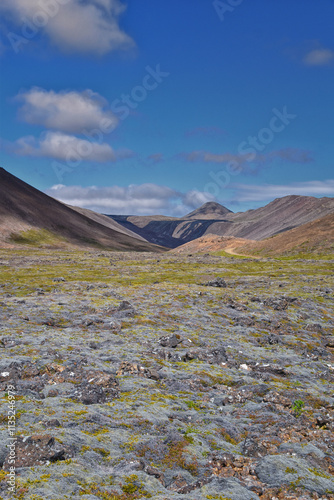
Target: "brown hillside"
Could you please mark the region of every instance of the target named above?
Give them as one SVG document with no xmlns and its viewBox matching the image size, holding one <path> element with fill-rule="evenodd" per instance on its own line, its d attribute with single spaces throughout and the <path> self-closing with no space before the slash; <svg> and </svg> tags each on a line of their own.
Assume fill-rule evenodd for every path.
<svg viewBox="0 0 334 500">
<path fill-rule="evenodd" d="M 214 252 L 221 251 L 229 251 L 233 252 L 235 248 L 250 242 L 250 240 L 243 239 L 239 238 L 218 236 L 214 234 L 209 234 L 191 241 L 180 246 L 175 249 L 169 251 L 176 254 L 191 253 Z"/>
<path fill-rule="evenodd" d="M 245 253 L 259 252 L 265 254 L 295 254 L 303 252 L 308 253 L 334 253 L 334 213 L 304 224 L 296 228 L 262 241 L 249 243 L 236 247 L 236 252 Z"/>
</svg>

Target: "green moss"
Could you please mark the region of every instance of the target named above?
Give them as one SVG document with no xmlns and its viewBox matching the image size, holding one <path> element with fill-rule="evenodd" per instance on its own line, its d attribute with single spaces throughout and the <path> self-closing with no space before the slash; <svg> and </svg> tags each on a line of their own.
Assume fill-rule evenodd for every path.
<svg viewBox="0 0 334 500">
<path fill-rule="evenodd" d="M 293 468 L 287 467 L 285 471 L 285 473 L 291 474 L 295 474 L 298 472 Z"/>
<path fill-rule="evenodd" d="M 199 405 L 196 402 L 192 401 L 187 401 L 183 402 L 188 406 L 189 409 L 196 409 L 194 410 L 199 411 L 201 409 Z"/>
<path fill-rule="evenodd" d="M 308 470 L 315 475 L 319 477 L 320 477 L 328 479 L 333 479 L 333 477 L 318 469 L 313 468 L 309 468 Z"/>
<path fill-rule="evenodd" d="M 88 431 L 81 431 L 84 433 L 91 436 L 99 436 L 100 434 L 104 434 L 109 433 L 109 429 L 107 428 L 98 428 L 97 430 L 92 432 Z"/>
<path fill-rule="evenodd" d="M 189 443 L 185 438 L 184 440 L 174 443 L 168 445 L 169 450 L 167 454 L 162 461 L 162 465 L 166 468 L 171 468 L 177 466 L 189 471 L 191 474 L 196 475 L 198 472 L 198 468 L 197 459 L 194 457 L 192 457 L 187 454 L 187 461 L 184 454 L 185 450 Z"/>
<path fill-rule="evenodd" d="M 221 500 L 233 500 L 229 497 L 227 497 L 220 495 L 206 495 L 205 499 L 206 498 L 208 499 Z"/>
<path fill-rule="evenodd" d="M 124 479 L 126 484 L 122 486 L 122 488 L 123 492 L 129 495 L 136 495 L 135 498 L 151 498 L 151 494 L 146 491 L 143 487 L 143 485 L 141 481 L 139 481 L 138 476 L 134 474 Z"/>
<path fill-rule="evenodd" d="M 110 452 L 109 451 L 102 448 L 93 448 L 93 450 L 100 454 L 105 458 L 109 457 L 110 456 Z"/>
<path fill-rule="evenodd" d="M 140 488 L 141 487 L 137 484 L 138 476 L 134 475 L 132 475 L 125 479 L 126 484 L 123 487 L 122 485 L 122 490 L 126 493 L 133 493 L 137 492 Z"/>
<path fill-rule="evenodd" d="M 302 485 L 302 481 L 305 479 L 302 477 L 298 477 L 297 479 L 289 484 L 289 488 L 293 491 L 294 491 L 299 487 Z"/>
<path fill-rule="evenodd" d="M 305 403 L 301 400 L 295 400 L 291 408 L 294 413 L 296 417 L 298 417 L 302 414 L 303 410 L 304 406 L 305 408 Z"/>
<path fill-rule="evenodd" d="M 10 241 L 19 244 L 35 246 L 41 247 L 42 246 L 53 246 L 67 241 L 66 239 L 48 231 L 44 229 L 30 229 L 30 230 L 19 232 L 21 233 L 12 233 L 10 236 Z"/>
<path fill-rule="evenodd" d="M 225 441 L 235 446 L 237 445 L 237 441 L 230 436 L 226 431 L 225 429 L 220 429 L 219 432 Z"/>
</svg>

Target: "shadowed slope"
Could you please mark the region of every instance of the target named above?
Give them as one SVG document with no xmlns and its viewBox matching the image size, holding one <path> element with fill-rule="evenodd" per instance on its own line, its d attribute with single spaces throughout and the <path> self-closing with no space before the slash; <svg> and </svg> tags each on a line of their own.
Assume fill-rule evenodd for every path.
<svg viewBox="0 0 334 500">
<path fill-rule="evenodd" d="M 19 242 L 18 233 L 32 229 L 45 230 L 63 241 L 82 246 L 98 246 L 118 250 L 156 251 L 160 248 L 139 239 L 135 235 L 131 236 L 118 231 L 101 223 L 102 219 L 96 221 L 52 198 L 12 175 L 0 167 L 0 238 L 3 242 L 7 242 L 14 238 Z"/>
</svg>

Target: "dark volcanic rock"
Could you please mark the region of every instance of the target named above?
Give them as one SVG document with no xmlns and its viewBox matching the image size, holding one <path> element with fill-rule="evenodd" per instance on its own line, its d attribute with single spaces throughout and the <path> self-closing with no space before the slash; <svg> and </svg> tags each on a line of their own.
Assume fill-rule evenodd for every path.
<svg viewBox="0 0 334 500">
<path fill-rule="evenodd" d="M 15 443 L 15 465 L 16 468 L 37 466 L 48 463 L 66 459 L 71 456 L 70 448 L 59 445 L 51 435 L 35 435 L 30 437 L 24 438 L 18 437 Z M 9 470 L 13 456 L 10 452 L 6 458 L 3 467 L 4 470 Z"/>
<path fill-rule="evenodd" d="M 205 286 L 215 287 L 222 288 L 226 288 L 227 286 L 227 285 L 224 279 L 220 277 L 218 277 L 213 280 L 206 283 L 205 282 Z"/>
<path fill-rule="evenodd" d="M 84 373 L 84 376 L 80 384 L 75 386 L 76 387 L 67 394 L 74 400 L 88 405 L 92 404 L 103 403 L 110 401 L 119 396 L 119 385 L 118 381 L 114 376 L 98 371 L 94 372 L 90 370 L 88 373 Z"/>
<path fill-rule="evenodd" d="M 161 337 L 159 340 L 160 345 L 164 347 L 170 347 L 174 348 L 178 346 L 182 341 L 182 339 L 179 334 L 174 334 L 168 337 Z"/>
</svg>

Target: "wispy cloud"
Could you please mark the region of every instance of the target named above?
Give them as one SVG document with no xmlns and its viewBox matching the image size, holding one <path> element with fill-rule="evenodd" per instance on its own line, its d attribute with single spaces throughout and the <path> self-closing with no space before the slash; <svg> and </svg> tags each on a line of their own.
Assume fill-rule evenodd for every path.
<svg viewBox="0 0 334 500">
<path fill-rule="evenodd" d="M 212 196 L 206 192 L 202 192 L 194 189 L 189 191 L 183 195 L 183 204 L 191 209 L 194 209 L 209 201 L 213 201 L 213 196 Z"/>
<path fill-rule="evenodd" d="M 252 185 L 237 183 L 231 185 L 231 189 L 235 191 L 233 201 L 242 202 L 254 202 L 271 200 L 272 199 L 289 195 L 316 196 L 334 196 L 334 179 L 330 179 L 325 181 L 313 181 L 299 182 L 283 185 L 268 184 L 256 185 Z"/>
<path fill-rule="evenodd" d="M 311 152 L 307 150 L 304 150 L 296 148 L 286 148 L 280 150 L 272 151 L 265 155 L 259 155 L 258 157 L 259 161 L 268 162 L 278 159 L 284 161 L 295 163 L 308 163 L 314 161 L 314 159 Z"/>
<path fill-rule="evenodd" d="M 262 165 L 270 163 L 277 159 L 284 161 L 295 163 L 307 163 L 313 161 L 311 152 L 295 148 L 286 148 L 263 154 L 259 153 L 254 156 L 254 153 L 244 154 L 232 154 L 228 152 L 219 154 L 206 151 L 194 151 L 180 154 L 182 158 L 189 162 L 199 162 L 220 164 L 229 163 L 236 163 L 244 167 L 247 163 L 252 164 Z"/>
<path fill-rule="evenodd" d="M 196 208 L 203 203 L 213 200 L 211 196 L 206 193 L 194 190 L 183 193 L 165 186 L 149 183 L 139 185 L 131 185 L 124 187 L 119 186 L 103 187 L 90 186 L 89 187 L 56 185 L 47 190 L 47 194 L 67 204 L 91 209 L 101 213 L 118 214 L 128 214 L 149 215 L 162 214 L 174 216 L 182 216 Z"/>
<path fill-rule="evenodd" d="M 102 125 L 108 123 L 108 128 L 110 131 L 116 127 L 119 120 L 108 108 L 108 102 L 100 95 L 89 90 L 83 92 L 69 91 L 56 92 L 52 90 L 48 91 L 38 87 L 34 87 L 28 91 L 22 92 L 16 96 L 16 100 L 23 103 L 19 110 L 19 115 L 21 119 L 30 124 L 41 125 L 49 129 L 53 129 L 64 132 L 82 134 L 85 130 L 89 131 L 96 128 L 100 129 Z"/>
<path fill-rule="evenodd" d="M 308 66 L 326 66 L 334 62 L 334 50 L 333 50 L 326 48 L 317 48 L 310 51 L 305 55 L 303 59 L 303 63 Z"/>
<path fill-rule="evenodd" d="M 52 2 L 48 0 L 1 0 L 0 7 L 0 12 L 7 14 L 19 29 L 29 21 L 30 25 L 35 26 L 36 30 L 44 32 L 50 40 L 51 44 L 65 52 L 87 53 L 101 55 L 112 51 L 128 49 L 134 46 L 132 38 L 119 27 L 119 17 L 127 7 L 119 0 L 64 0 L 56 0 Z M 42 28 L 35 25 L 38 18 L 46 20 Z"/>
<path fill-rule="evenodd" d="M 14 145 L 14 152 L 19 155 L 23 156 L 40 157 L 44 157 L 68 162 L 87 161 L 104 162 L 111 161 L 115 161 L 121 157 L 132 156 L 130 151 L 115 152 L 109 144 L 92 142 L 59 132 L 48 132 L 39 139 L 29 136 L 23 137 L 17 140 Z"/>
<path fill-rule="evenodd" d="M 191 151 L 193 152 L 180 153 L 181 157 L 185 159 L 186 161 L 191 162 L 217 163 L 226 163 L 234 161 L 241 164 L 247 161 L 247 155 L 236 154 L 226 153 L 217 154 L 205 151 Z"/>
<path fill-rule="evenodd" d="M 161 153 L 154 153 L 156 154 L 152 154 L 147 157 L 148 161 L 152 164 L 156 164 L 161 163 L 164 159 L 164 155 Z"/>
</svg>

